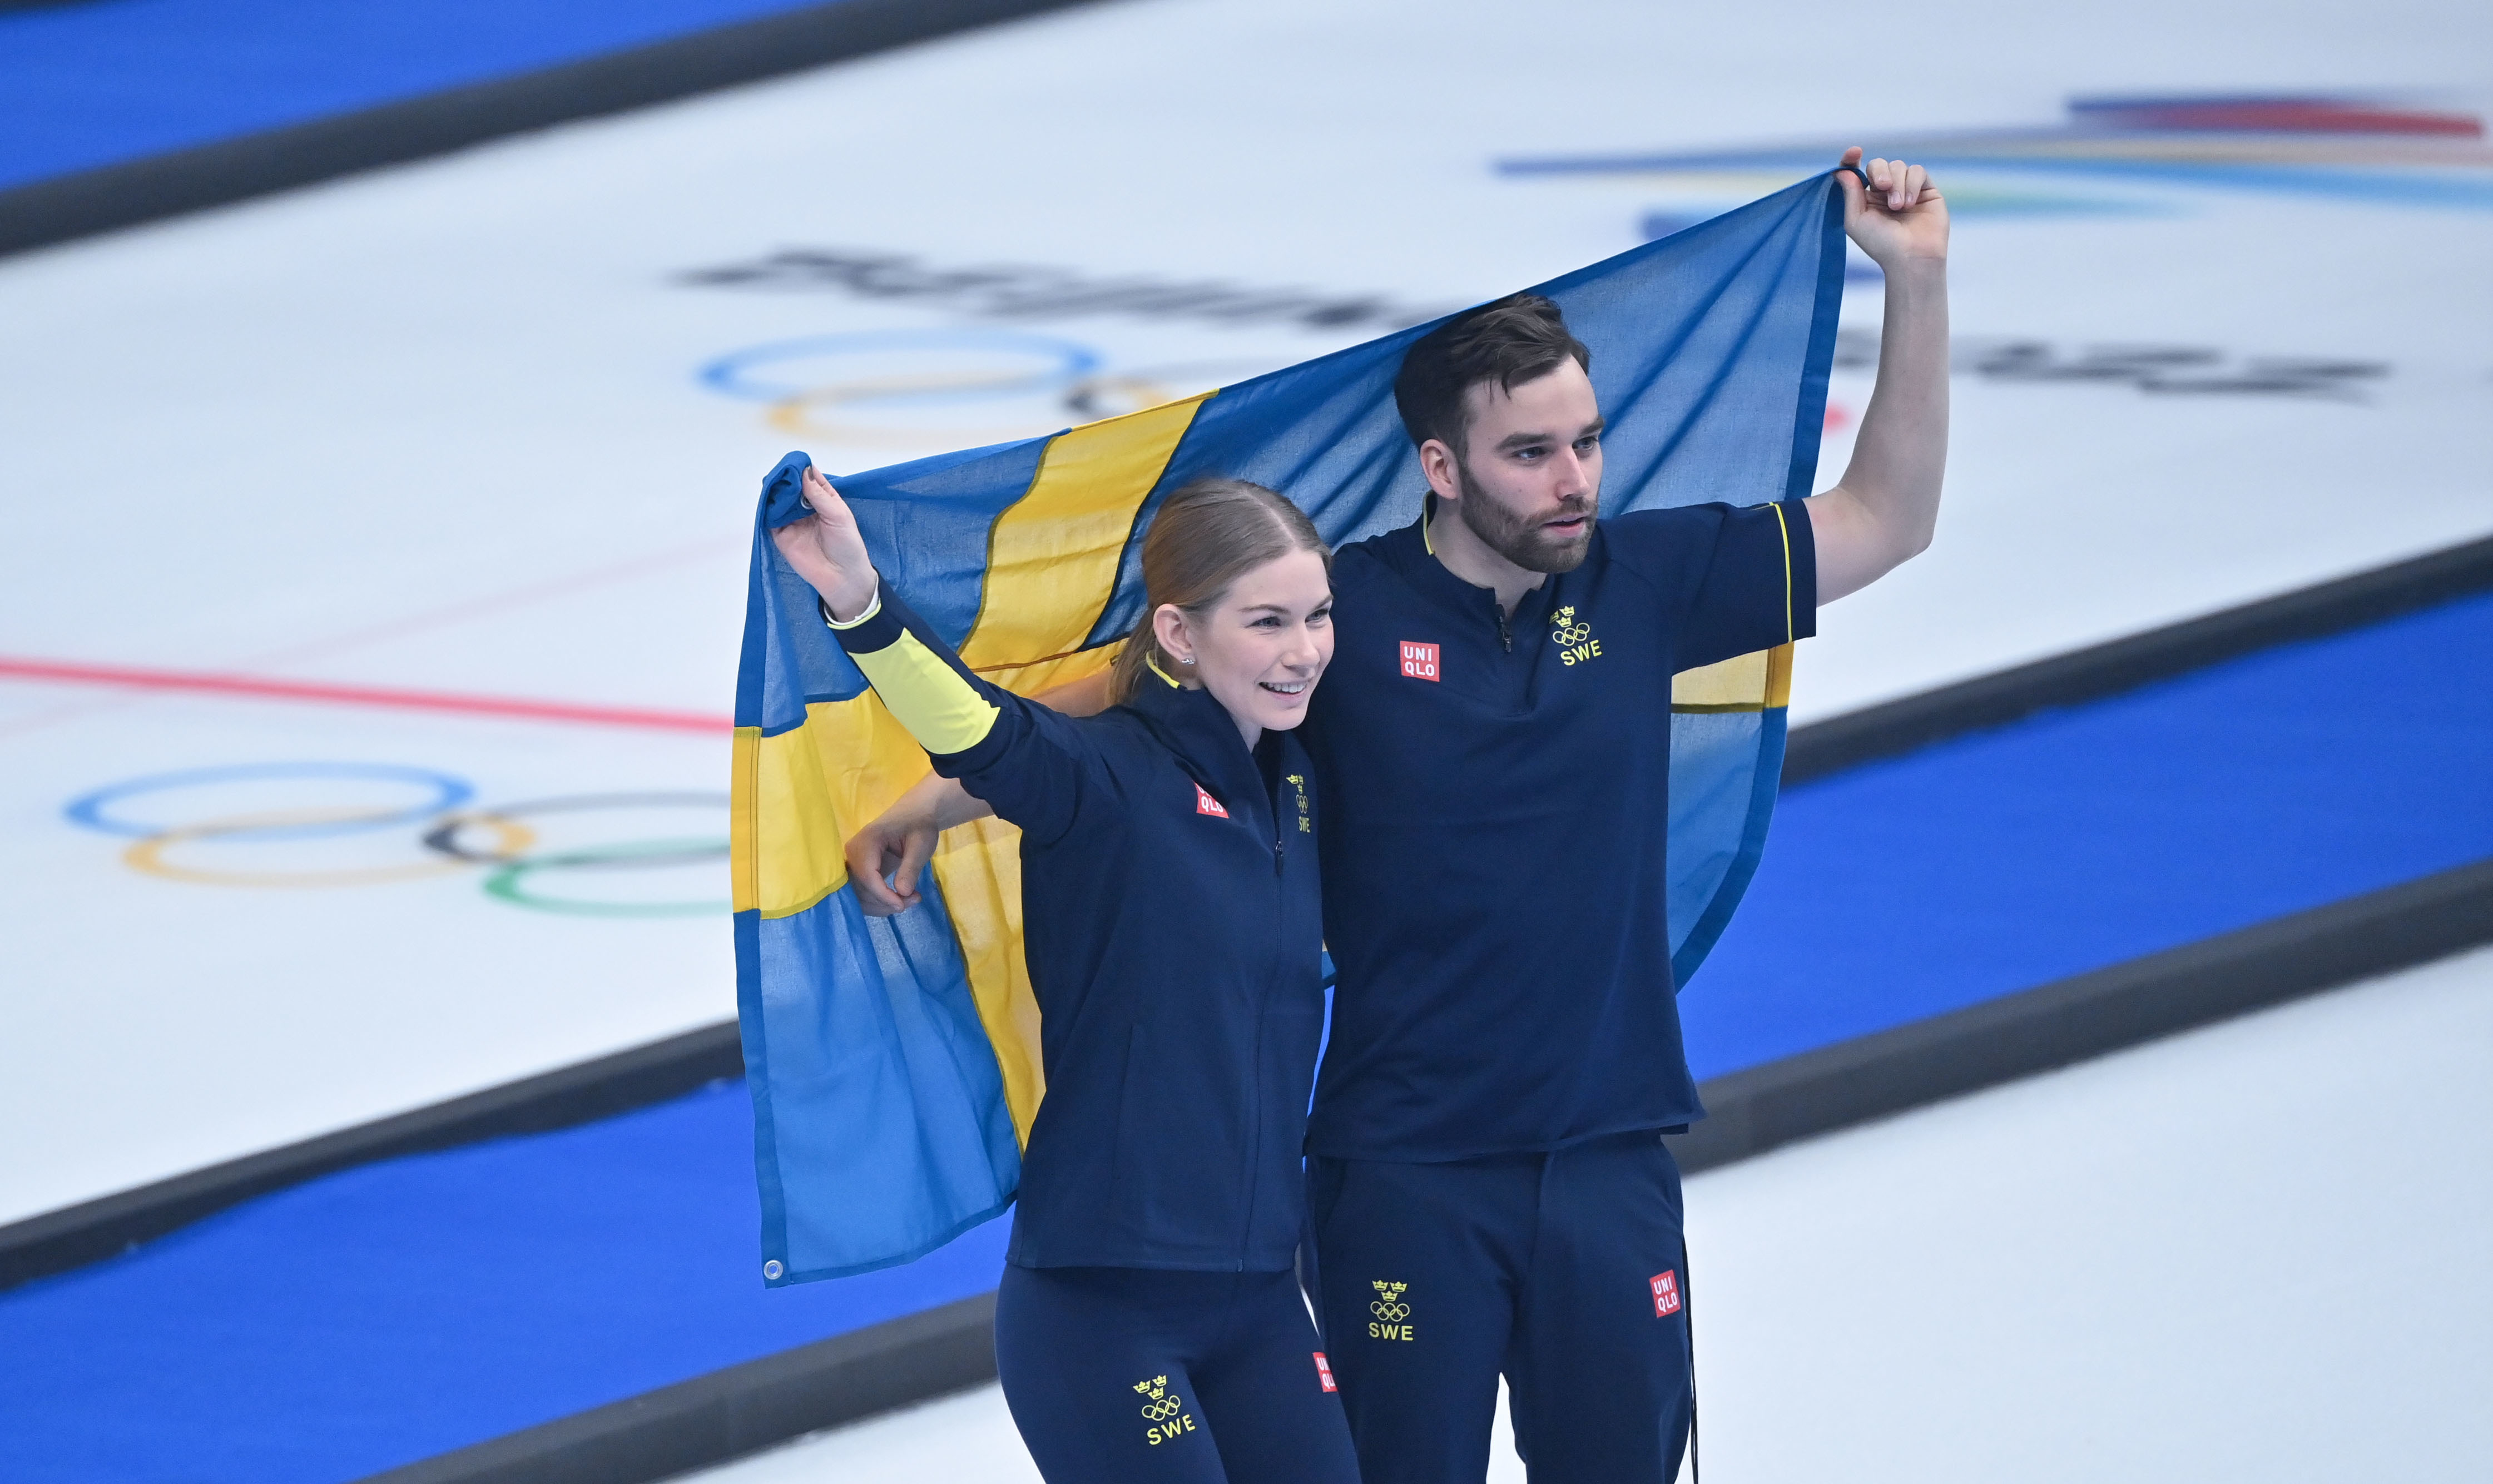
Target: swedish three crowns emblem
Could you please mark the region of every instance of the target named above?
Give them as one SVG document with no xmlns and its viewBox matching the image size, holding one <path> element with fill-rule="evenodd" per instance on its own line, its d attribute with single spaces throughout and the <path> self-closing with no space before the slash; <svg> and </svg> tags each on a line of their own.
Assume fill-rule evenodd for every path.
<svg viewBox="0 0 2493 1484">
<path fill-rule="evenodd" d="M 1133 1383 L 1133 1391 L 1146 1398 L 1140 1411 L 1148 1423 L 1147 1441 L 1154 1446 L 1195 1430 L 1195 1421 L 1186 1410 L 1182 1397 L 1170 1393 L 1167 1377 L 1163 1375 Z"/>
<path fill-rule="evenodd" d="M 1602 653 L 1601 641 L 1593 638 L 1589 621 L 1578 621 L 1576 607 L 1570 605 L 1558 608 L 1552 615 L 1551 640 L 1561 646 L 1562 663 L 1571 666 L 1600 657 Z"/>
<path fill-rule="evenodd" d="M 1417 1338 L 1410 1321 L 1411 1309 L 1404 1297 L 1408 1285 L 1402 1282 L 1371 1281 L 1378 1297 L 1369 1304 L 1373 1319 L 1368 1326 L 1368 1337 L 1385 1340 L 1412 1341 Z"/>
<path fill-rule="evenodd" d="M 1298 830 L 1302 833 L 1312 833 L 1310 802 L 1306 787 L 1306 781 L 1303 775 L 1286 775 L 1285 781 L 1294 790 L 1296 802 Z"/>
</svg>

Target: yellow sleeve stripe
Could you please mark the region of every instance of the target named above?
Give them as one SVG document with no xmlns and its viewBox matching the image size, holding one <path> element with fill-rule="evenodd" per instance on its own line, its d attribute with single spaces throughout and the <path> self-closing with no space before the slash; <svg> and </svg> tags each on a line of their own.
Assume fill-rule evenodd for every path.
<svg viewBox="0 0 2493 1484">
<path fill-rule="evenodd" d="M 1676 673 L 1672 682 L 1672 710 L 1676 713 L 1750 712 L 1788 706 L 1791 667 L 1795 644 L 1788 643 Z"/>
<path fill-rule="evenodd" d="M 1787 640 L 1783 644 L 1674 674 L 1672 682 L 1672 712 L 1682 714 L 1752 712 L 1788 707 L 1796 628 L 1788 526 L 1781 502 L 1772 505 L 1782 533 L 1787 604 Z"/>
<path fill-rule="evenodd" d="M 1787 518 L 1781 502 L 1775 502 L 1772 507 L 1776 515 L 1782 539 L 1787 606 L 1787 643 L 1796 642 L 1796 622 L 1790 543 Z"/>
<path fill-rule="evenodd" d="M 959 754 L 984 739 L 993 728 L 1001 711 L 915 636 L 904 630 L 896 642 L 871 653 L 852 653 L 851 657 L 871 683 L 888 710 L 929 753 Z"/>
</svg>

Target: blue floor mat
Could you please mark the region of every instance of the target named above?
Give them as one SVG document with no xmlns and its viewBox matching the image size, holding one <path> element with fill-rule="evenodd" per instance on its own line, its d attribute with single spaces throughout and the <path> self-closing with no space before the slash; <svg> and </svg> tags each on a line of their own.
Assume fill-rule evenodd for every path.
<svg viewBox="0 0 2493 1484">
<path fill-rule="evenodd" d="M 748 1101 L 735 1084 L 580 1129 L 368 1167 L 252 1203 L 112 1261 L 0 1295 L 0 1474 L 13 1484 L 330 1484 L 992 1287 L 1007 1231 L 999 1221 L 909 1268 L 769 1292 L 759 1285 Z M 1683 999 L 1699 1074 L 1715 1075 L 2493 855 L 2493 595 L 2327 639 L 2279 648 L 2089 706 L 2049 714 L 1790 790 L 1751 899 Z"/>
<path fill-rule="evenodd" d="M 749 1099 L 737 1081 L 589 1126 L 363 1167 L 230 1210 L 124 1257 L 0 1294 L 0 1479 L 18 1484 L 317 1484 L 345 1480 L 995 1287 L 1009 1225 L 995 1221 L 913 1265 L 837 1282 L 766 1291 L 760 1281 Z"/>
<path fill-rule="evenodd" d="M 0 189 L 216 141 L 587 58 L 819 3 L 813 0 L 92 0 L 0 15 Z"/>
<path fill-rule="evenodd" d="M 2493 594 L 2323 639 L 2278 647 L 2093 704 L 2051 713 L 1798 787 L 1785 793 L 1758 875 L 1737 916 L 1680 999 L 1694 1067 L 1712 1077 L 2493 856 Z"/>
</svg>

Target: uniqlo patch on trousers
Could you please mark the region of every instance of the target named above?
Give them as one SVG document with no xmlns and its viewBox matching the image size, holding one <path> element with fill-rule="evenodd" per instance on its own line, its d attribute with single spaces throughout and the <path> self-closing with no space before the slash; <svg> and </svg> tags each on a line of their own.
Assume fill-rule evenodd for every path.
<svg viewBox="0 0 2493 1484">
<path fill-rule="evenodd" d="M 1654 1276 L 1649 1282 L 1657 1318 L 1667 1318 L 1681 1312 L 1682 1302 L 1678 1278 L 1674 1268 Z"/>
<path fill-rule="evenodd" d="M 1312 1353 L 1322 1391 L 1329 1393 L 1337 1392 L 1337 1388 L 1325 1354 L 1320 1351 Z"/>
</svg>

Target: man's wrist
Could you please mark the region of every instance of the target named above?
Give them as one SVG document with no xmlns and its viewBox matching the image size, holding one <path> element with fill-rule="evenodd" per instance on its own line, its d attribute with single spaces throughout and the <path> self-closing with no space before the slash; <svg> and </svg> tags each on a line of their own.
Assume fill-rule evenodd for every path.
<svg viewBox="0 0 2493 1484">
<path fill-rule="evenodd" d="M 1947 262 L 1943 253 L 1937 256 L 1904 254 L 1892 261 L 1879 263 L 1882 274 L 1892 281 L 1899 280 L 1919 283 L 1937 284 L 1944 282 Z"/>
</svg>

